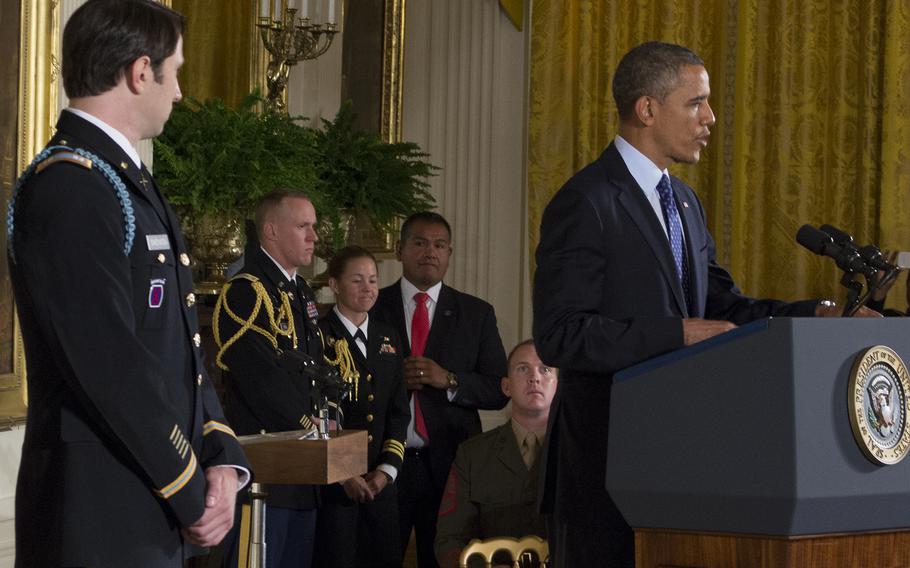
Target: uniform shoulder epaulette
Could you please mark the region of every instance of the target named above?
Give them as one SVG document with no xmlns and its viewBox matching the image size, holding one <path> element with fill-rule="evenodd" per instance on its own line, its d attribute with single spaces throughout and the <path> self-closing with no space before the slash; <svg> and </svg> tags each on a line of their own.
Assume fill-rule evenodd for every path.
<svg viewBox="0 0 910 568">
<path fill-rule="evenodd" d="M 16 258 L 13 243 L 15 212 L 16 203 L 20 191 L 30 177 L 57 163 L 71 163 L 79 165 L 89 170 L 96 169 L 111 186 L 118 201 L 123 216 L 124 232 L 123 253 L 128 257 L 132 249 L 136 231 L 135 216 L 129 192 L 115 169 L 98 156 L 82 148 L 74 148 L 64 145 L 51 145 L 42 150 L 21 174 L 13 190 L 7 209 L 7 247 L 10 258 L 15 264 Z"/>
<path fill-rule="evenodd" d="M 63 162 L 70 163 L 84 167 L 90 170 L 93 166 L 93 161 L 87 157 L 76 153 L 72 151 L 60 149 L 47 157 L 36 165 L 35 170 L 36 174 L 41 172 L 47 167 L 56 163 Z"/>
<path fill-rule="evenodd" d="M 228 280 L 229 282 L 233 282 L 240 279 L 245 280 L 252 282 L 259 282 L 259 278 L 257 276 L 247 273 L 238 273 Z"/>
</svg>

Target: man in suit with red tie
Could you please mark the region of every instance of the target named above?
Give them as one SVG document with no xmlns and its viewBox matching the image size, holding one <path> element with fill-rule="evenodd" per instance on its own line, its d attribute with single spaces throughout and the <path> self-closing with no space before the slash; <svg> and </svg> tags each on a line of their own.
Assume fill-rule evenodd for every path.
<svg viewBox="0 0 910 568">
<path fill-rule="evenodd" d="M 413 528 L 416 532 L 418 564 L 420 568 L 437 567 L 433 548 L 437 514 L 445 482 L 459 443 L 482 431 L 478 410 L 498 410 L 505 406 L 507 399 L 500 389 L 500 379 L 507 374 L 506 356 L 492 306 L 484 301 L 446 286 L 443 282 L 451 254 L 451 229 L 444 217 L 431 211 L 411 215 L 402 226 L 397 255 L 402 264 L 403 276 L 398 282 L 381 290 L 374 312 L 377 318 L 394 326 L 402 338 L 408 338 L 405 348 L 405 379 L 409 390 L 412 419 L 408 427 L 406 456 L 398 482 L 402 548 L 406 549 Z"/>
</svg>

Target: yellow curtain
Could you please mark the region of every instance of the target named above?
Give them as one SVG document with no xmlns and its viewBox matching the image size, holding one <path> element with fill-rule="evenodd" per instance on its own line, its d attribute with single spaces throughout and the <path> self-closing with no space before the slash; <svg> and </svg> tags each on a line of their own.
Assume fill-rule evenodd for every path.
<svg viewBox="0 0 910 568">
<path fill-rule="evenodd" d="M 829 223 L 852 233 L 863 244 L 874 242 L 888 248 L 910 250 L 910 205 L 906 200 L 910 179 L 909 147 L 910 119 L 904 111 L 910 101 L 910 66 L 905 39 L 910 31 L 910 3 L 878 1 L 776 0 L 534 0 L 531 15 L 531 77 L 529 143 L 529 222 L 532 248 L 536 246 L 541 213 L 552 195 L 570 175 L 598 156 L 616 134 L 617 119 L 610 86 L 613 71 L 624 52 L 643 41 L 660 40 L 687 45 L 704 59 L 711 78 L 711 103 L 718 118 L 710 144 L 698 166 L 674 166 L 673 172 L 695 188 L 704 203 L 721 260 L 749 295 L 793 299 L 808 297 L 845 297 L 832 261 L 813 256 L 794 242 L 799 225 Z M 903 283 L 889 296 L 889 305 L 905 308 Z"/>
<path fill-rule="evenodd" d="M 225 2 L 221 0 L 172 0 L 172 7 L 186 17 L 187 27 L 184 42 L 185 63 L 179 75 L 183 94 L 202 100 L 214 97 L 220 98 L 230 106 L 235 106 L 251 91 L 250 72 L 253 49 L 251 28 L 259 3 L 252 0 Z"/>
</svg>

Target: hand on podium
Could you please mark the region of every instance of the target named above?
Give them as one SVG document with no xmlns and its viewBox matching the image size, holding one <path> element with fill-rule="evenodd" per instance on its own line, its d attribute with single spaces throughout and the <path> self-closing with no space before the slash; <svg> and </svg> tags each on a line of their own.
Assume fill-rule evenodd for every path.
<svg viewBox="0 0 910 568">
<path fill-rule="evenodd" d="M 843 309 L 832 302 L 829 306 L 824 303 L 819 303 L 815 309 L 815 317 L 841 317 L 843 314 Z M 865 306 L 861 306 L 851 317 L 884 317 L 880 313 Z"/>
<path fill-rule="evenodd" d="M 701 318 L 686 318 L 682 320 L 683 324 L 684 344 L 691 345 L 731 330 L 738 326 L 730 322 L 722 320 L 708 320 Z"/>
<path fill-rule="evenodd" d="M 232 467 L 211 467 L 205 470 L 207 485 L 204 514 L 192 525 L 181 530 L 187 541 L 198 546 L 211 547 L 218 545 L 233 525 L 238 482 L 237 470 Z"/>
</svg>

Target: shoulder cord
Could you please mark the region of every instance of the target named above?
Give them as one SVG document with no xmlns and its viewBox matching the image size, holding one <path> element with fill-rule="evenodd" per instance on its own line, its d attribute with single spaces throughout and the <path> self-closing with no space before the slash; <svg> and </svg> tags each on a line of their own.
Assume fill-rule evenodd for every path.
<svg viewBox="0 0 910 568">
<path fill-rule="evenodd" d="M 228 291 L 234 282 L 228 282 L 220 293 L 215 307 L 212 324 L 214 338 L 219 348 L 216 358 L 216 364 L 221 370 L 229 371 L 228 367 L 222 360 L 224 353 L 247 332 L 252 330 L 266 337 L 272 345 L 274 349 L 278 349 L 277 336 L 291 337 L 293 348 L 297 349 L 297 337 L 289 302 L 288 295 L 282 293 L 282 305 L 276 318 L 272 301 L 262 283 L 257 280 L 250 283 L 256 295 L 256 302 L 248 318 L 244 319 L 239 316 L 229 307 L 226 299 Z M 222 310 L 234 321 L 241 325 L 240 329 L 225 342 L 222 342 L 219 326 L 220 315 Z M 271 330 L 267 330 L 255 324 L 261 310 L 264 305 Z M 288 321 L 286 329 L 282 329 L 279 324 L 284 320 Z"/>
<path fill-rule="evenodd" d="M 334 343 L 335 358 L 331 360 L 328 356 L 324 355 L 326 362 L 333 366 L 337 367 L 345 383 L 351 384 L 353 393 L 353 401 L 359 401 L 358 389 L 360 374 L 356 367 L 350 348 L 346 339 L 342 338 L 336 340 Z"/>
<path fill-rule="evenodd" d="M 39 164 L 56 152 L 69 151 L 91 160 L 92 164 L 96 165 L 107 180 L 113 187 L 119 201 L 124 220 L 124 243 L 123 248 L 124 254 L 128 256 L 131 251 L 135 237 L 135 217 L 131 199 L 124 183 L 114 169 L 106 162 L 96 155 L 80 148 L 72 148 L 67 146 L 55 145 L 46 148 L 35 157 L 18 179 L 10 200 L 7 211 L 7 225 L 8 251 L 11 259 L 15 262 L 15 255 L 13 245 L 15 205 L 19 193 L 23 185 L 34 173 Z"/>
</svg>

